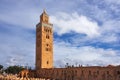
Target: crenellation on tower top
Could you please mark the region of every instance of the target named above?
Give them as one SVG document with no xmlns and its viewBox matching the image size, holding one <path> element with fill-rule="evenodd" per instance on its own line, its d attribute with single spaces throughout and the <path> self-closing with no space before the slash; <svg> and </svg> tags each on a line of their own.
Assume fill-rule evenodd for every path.
<svg viewBox="0 0 120 80">
<path fill-rule="evenodd" d="M 43 12 L 40 16 L 40 23 L 44 22 L 45 23 L 49 23 L 49 17 L 46 12 L 46 10 L 43 10 Z"/>
<path fill-rule="evenodd" d="M 47 15 L 46 9 L 43 9 L 43 14 L 46 14 Z"/>
</svg>

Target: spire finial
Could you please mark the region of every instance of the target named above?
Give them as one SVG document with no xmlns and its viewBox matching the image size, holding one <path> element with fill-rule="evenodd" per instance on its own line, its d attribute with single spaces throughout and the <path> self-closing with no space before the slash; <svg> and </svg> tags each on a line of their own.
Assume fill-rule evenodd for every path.
<svg viewBox="0 0 120 80">
<path fill-rule="evenodd" d="M 43 9 L 43 13 L 47 14 L 46 13 L 46 9 Z"/>
</svg>

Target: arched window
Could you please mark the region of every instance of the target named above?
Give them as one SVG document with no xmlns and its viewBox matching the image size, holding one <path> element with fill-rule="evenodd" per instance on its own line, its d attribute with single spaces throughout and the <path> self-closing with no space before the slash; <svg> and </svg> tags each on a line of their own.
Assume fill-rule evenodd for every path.
<svg viewBox="0 0 120 80">
<path fill-rule="evenodd" d="M 52 33 L 51 29 L 50 28 L 50 33 Z"/>
<path fill-rule="evenodd" d="M 48 34 L 48 38 L 49 40 L 49 36 Z"/>
<path fill-rule="evenodd" d="M 49 64 L 49 61 L 47 61 L 47 64 Z"/>
<path fill-rule="evenodd" d="M 46 48 L 46 52 L 47 51 L 50 49 Z"/>
<path fill-rule="evenodd" d="M 49 44 L 46 44 L 46 46 L 49 46 Z"/>
<path fill-rule="evenodd" d="M 89 75 L 91 75 L 91 71 L 89 71 Z"/>
<path fill-rule="evenodd" d="M 50 38 L 49 35 L 46 35 L 46 38 L 49 39 Z"/>
</svg>

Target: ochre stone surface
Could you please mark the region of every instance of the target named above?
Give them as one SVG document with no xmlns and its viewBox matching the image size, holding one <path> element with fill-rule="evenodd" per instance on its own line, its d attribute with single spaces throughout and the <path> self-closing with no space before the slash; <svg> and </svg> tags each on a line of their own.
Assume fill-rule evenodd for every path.
<svg viewBox="0 0 120 80">
<path fill-rule="evenodd" d="M 52 27 L 53 25 L 49 23 L 49 17 L 45 11 L 44 10 L 40 17 L 40 21 L 36 26 L 36 69 L 38 70 L 42 68 L 53 68 L 53 32 Z"/>
<path fill-rule="evenodd" d="M 36 77 L 39 78 L 43 78 L 53 80 L 120 80 L 120 66 L 108 66 L 104 67 L 96 66 L 88 66 L 84 67 L 80 66 L 82 67 L 75 67 L 59 68 L 43 69 L 36 71 Z"/>
</svg>

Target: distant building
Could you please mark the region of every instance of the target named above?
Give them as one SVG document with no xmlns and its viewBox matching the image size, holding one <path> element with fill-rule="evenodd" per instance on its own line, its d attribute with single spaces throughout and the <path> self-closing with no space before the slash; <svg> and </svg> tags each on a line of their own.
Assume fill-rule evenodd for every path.
<svg viewBox="0 0 120 80">
<path fill-rule="evenodd" d="M 53 25 L 49 23 L 49 17 L 45 10 L 44 10 L 41 16 L 40 17 L 40 22 L 37 24 L 36 29 L 36 70 L 34 71 L 30 71 L 29 76 L 34 77 L 41 78 L 52 80 L 120 80 L 120 66 L 114 66 L 110 65 L 105 67 L 97 66 L 91 66 L 81 67 L 83 66 L 75 67 L 71 66 L 70 68 L 70 66 L 65 68 L 53 68 L 53 32 L 52 27 Z"/>
</svg>

